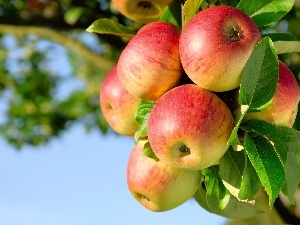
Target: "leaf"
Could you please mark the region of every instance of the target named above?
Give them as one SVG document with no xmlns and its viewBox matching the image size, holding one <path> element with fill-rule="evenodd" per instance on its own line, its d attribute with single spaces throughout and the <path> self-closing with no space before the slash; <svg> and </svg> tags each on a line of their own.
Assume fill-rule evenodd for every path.
<svg viewBox="0 0 300 225">
<path fill-rule="evenodd" d="M 294 4 L 295 0 L 245 0 L 241 0 L 237 7 L 239 9 L 243 11 L 247 14 L 253 19 L 257 26 L 265 26 L 275 22 L 279 20 L 291 10 Z"/>
<path fill-rule="evenodd" d="M 285 171 L 283 166 L 272 144 L 263 137 L 262 136 L 252 137 L 246 132 L 244 142 L 244 147 L 251 162 L 261 181 L 261 182 L 269 196 L 269 206 L 271 207 L 274 203 L 275 200 L 280 192 L 285 180 Z"/>
<path fill-rule="evenodd" d="M 83 7 L 73 7 L 71 8 L 65 12 L 64 16 L 64 20 L 70 25 L 74 25 L 78 20 L 83 13 L 84 9 Z"/>
<path fill-rule="evenodd" d="M 300 154 L 300 131 L 295 130 L 295 129 L 284 126 L 278 126 L 277 129 L 280 134 L 281 138 L 285 141 L 288 147 L 288 150 L 293 152 L 296 154 Z"/>
<path fill-rule="evenodd" d="M 288 198 L 291 203 L 294 204 L 295 204 L 294 195 L 298 188 L 300 180 L 300 165 L 297 159 L 297 155 L 293 152 L 289 151 L 287 155 L 286 168 L 286 180 L 284 185 L 282 191 Z"/>
<path fill-rule="evenodd" d="M 258 192 L 261 189 L 262 185 L 257 174 L 249 160 L 247 156 L 245 151 L 234 151 L 231 147 L 225 154 L 221 159 L 219 165 L 219 173 L 222 180 L 225 186 L 229 192 L 237 198 L 241 200 L 251 200 Z"/>
<path fill-rule="evenodd" d="M 279 72 L 278 71 L 278 60 L 276 52 L 270 37 L 266 37 L 257 44 L 252 53 L 246 64 L 242 74 L 239 97 L 240 105 L 249 105 L 249 111 L 259 111 L 267 107 L 270 103 L 273 97 L 276 90 L 278 79 Z"/>
<path fill-rule="evenodd" d="M 245 165 L 242 176 L 242 180 L 240 190 L 238 194 L 238 198 L 242 200 L 249 200 L 253 198 L 259 191 L 261 189 L 262 185 L 257 173 L 256 172 L 248 157 L 246 155 L 245 158 Z"/>
<path fill-rule="evenodd" d="M 221 179 L 235 188 L 239 189 L 241 185 L 242 180 L 242 176 L 245 164 L 245 157 L 244 152 L 240 151 L 239 152 L 235 151 L 230 147 L 229 149 L 220 160 L 219 165 L 219 174 Z"/>
<path fill-rule="evenodd" d="M 176 26 L 180 27 L 182 26 L 182 22 L 181 5 L 181 1 L 175 0 L 177 1 L 173 1 L 165 10 L 160 19 L 160 21 L 163 21 L 171 23 L 175 25 Z"/>
<path fill-rule="evenodd" d="M 141 137 L 147 136 L 147 125 L 149 116 L 151 111 L 153 107 L 156 102 L 154 101 L 146 100 L 142 100 L 139 105 L 137 109 L 136 116 L 136 120 L 138 123 L 139 127 L 134 136 L 135 142 L 137 142 L 140 138 Z"/>
<path fill-rule="evenodd" d="M 268 33 L 270 34 L 265 34 L 261 36 L 264 37 L 270 37 L 272 40 L 277 54 L 280 54 L 292 52 L 300 52 L 300 43 L 293 35 L 286 33 Z"/>
<path fill-rule="evenodd" d="M 218 174 L 218 166 L 213 166 L 202 170 L 202 174 L 206 177 L 205 178 L 204 182 L 206 187 L 207 192 L 206 196 L 208 205 L 213 211 L 217 211 L 220 209 L 224 209 L 229 201 L 230 195 L 221 180 Z"/>
<path fill-rule="evenodd" d="M 277 41 L 273 43 L 276 50 L 277 54 L 280 54 L 294 52 L 300 52 L 300 42 L 298 41 Z"/>
<path fill-rule="evenodd" d="M 149 142 L 147 141 L 144 145 L 143 155 L 151 158 L 157 161 L 159 161 L 159 159 L 155 154 L 152 149 Z"/>
<path fill-rule="evenodd" d="M 262 38 L 269 37 L 270 37 L 273 42 L 282 41 L 294 41 L 298 40 L 292 35 L 287 33 L 267 33 L 262 35 Z"/>
<path fill-rule="evenodd" d="M 184 3 L 183 10 L 183 27 L 187 24 L 192 17 L 194 17 L 199 10 L 202 2 L 202 0 L 188 0 Z"/>
<path fill-rule="evenodd" d="M 249 108 L 249 106 L 247 105 L 242 105 L 234 112 L 236 120 L 237 121 L 235 126 L 231 133 L 231 134 L 228 141 L 228 145 L 240 145 L 240 143 L 238 135 L 239 128 L 241 123 Z"/>
<path fill-rule="evenodd" d="M 265 121 L 253 119 L 248 121 L 243 124 L 242 129 L 243 129 L 249 132 L 254 132 L 268 139 L 274 146 L 274 148 L 280 159 L 282 163 L 282 165 L 285 165 L 287 157 L 288 148 L 287 144 L 287 140 L 283 139 L 281 133 L 276 126 Z"/>
<path fill-rule="evenodd" d="M 92 23 L 86 30 L 88 32 L 92 32 L 102 34 L 109 34 L 128 38 L 132 38 L 136 33 L 137 32 L 133 30 L 112 20 L 105 18 L 101 18 Z"/>
<path fill-rule="evenodd" d="M 299 165 L 297 161 L 297 156 L 300 152 L 300 132 L 297 131 L 291 128 L 280 126 L 276 126 L 268 123 L 264 121 L 256 120 L 249 120 L 244 124 L 242 128 L 254 132 L 267 138 L 271 142 L 273 143 L 275 150 L 279 156 L 282 163 L 285 169 L 285 176 L 286 178 L 283 190 L 282 190 L 289 198 L 291 202 L 294 202 L 293 196 L 297 188 L 300 181 L 300 169 Z"/>
<path fill-rule="evenodd" d="M 229 200 L 225 208 L 216 210 L 212 210 L 209 205 L 207 199 L 207 193 L 204 186 L 200 186 L 198 190 L 196 192 L 194 196 L 194 198 L 198 203 L 201 207 L 212 213 L 214 213 L 222 216 L 225 217 L 233 219 L 243 219 L 255 216 L 259 214 L 264 212 L 258 207 L 248 202 L 241 201 L 234 197 L 235 196 L 230 196 Z"/>
<path fill-rule="evenodd" d="M 285 166 L 286 170 L 286 180 L 283 188 L 282 191 L 289 199 L 291 203 L 295 203 L 293 198 L 294 194 L 298 187 L 300 180 L 300 164 L 298 160 L 297 161 L 297 157 L 300 153 L 300 132 L 291 128 L 283 126 L 280 126 L 276 128 L 280 133 L 281 138 L 286 144 L 288 148 L 287 158 Z"/>
</svg>

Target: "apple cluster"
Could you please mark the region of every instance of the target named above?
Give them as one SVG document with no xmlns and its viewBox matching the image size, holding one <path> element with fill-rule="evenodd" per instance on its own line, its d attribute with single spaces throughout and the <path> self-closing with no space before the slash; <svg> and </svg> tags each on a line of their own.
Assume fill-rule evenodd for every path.
<svg viewBox="0 0 300 225">
<path fill-rule="evenodd" d="M 117 63 L 106 77 L 100 89 L 100 105 L 104 116 L 113 130 L 122 135 L 133 136 L 139 130 L 139 125 L 136 119 L 136 113 L 141 102 L 147 100 L 156 102 L 147 117 L 147 132 L 138 139 L 129 157 L 127 171 L 127 181 L 130 192 L 142 205 L 153 211 L 164 211 L 172 209 L 182 204 L 192 197 L 199 187 L 202 177 L 201 170 L 216 164 L 229 148 L 227 143 L 235 124 L 234 111 L 239 107 L 236 95 L 239 89 L 243 69 L 255 46 L 261 39 L 260 31 L 251 18 L 241 11 L 233 7 L 227 6 L 216 6 L 200 11 L 181 29 L 171 23 L 159 21 L 146 23 L 128 43 L 122 52 Z M 269 106 L 260 112 L 253 112 L 246 114 L 244 121 L 255 118 L 279 125 L 292 126 L 296 117 L 299 99 L 299 87 L 293 74 L 283 62 L 279 61 L 279 78 L 276 92 Z M 149 151 L 155 154 L 151 157 L 144 153 Z"/>
</svg>

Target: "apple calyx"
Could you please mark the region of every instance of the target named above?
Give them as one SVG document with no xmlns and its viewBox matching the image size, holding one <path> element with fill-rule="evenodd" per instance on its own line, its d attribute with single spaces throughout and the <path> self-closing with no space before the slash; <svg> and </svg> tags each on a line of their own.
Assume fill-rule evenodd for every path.
<svg viewBox="0 0 300 225">
<path fill-rule="evenodd" d="M 180 158 L 187 156 L 191 154 L 191 151 L 189 147 L 185 144 L 181 142 L 177 143 L 176 143 L 171 147 L 170 152 L 170 154 L 174 157 L 179 159 Z"/>
<path fill-rule="evenodd" d="M 184 155 L 189 154 L 190 154 L 190 148 L 189 148 L 185 145 L 184 145 L 180 147 L 179 150 L 180 152 L 186 154 Z"/>
<path fill-rule="evenodd" d="M 239 27 L 235 27 L 233 26 L 229 31 L 229 37 L 230 41 L 238 41 L 243 38 L 243 34 L 240 28 Z"/>
<path fill-rule="evenodd" d="M 153 7 L 153 4 L 151 2 L 147 1 L 140 1 L 138 4 L 138 8 L 149 9 Z"/>
</svg>

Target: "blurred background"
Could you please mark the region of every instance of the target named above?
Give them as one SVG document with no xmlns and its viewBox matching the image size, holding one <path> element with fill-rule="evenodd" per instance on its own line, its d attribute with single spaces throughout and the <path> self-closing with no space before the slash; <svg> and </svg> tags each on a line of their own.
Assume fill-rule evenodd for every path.
<svg viewBox="0 0 300 225">
<path fill-rule="evenodd" d="M 167 213 L 152 213 L 142 207 L 129 193 L 126 183 L 126 166 L 128 157 L 134 143 L 132 138 L 118 136 L 108 127 L 99 107 L 99 89 L 104 78 L 108 72 L 117 61 L 120 53 L 126 44 L 126 39 L 109 35 L 99 35 L 86 32 L 87 28 L 96 20 L 102 18 L 109 18 L 138 30 L 141 25 L 131 21 L 119 14 L 108 0 L 91 0 L 87 1 L 73 0 L 0 0 L 0 180 L 0 225 L 42 225 L 46 224 L 83 225 L 124 225 L 153 224 L 160 225 L 168 223 L 175 225 L 184 223 L 189 225 L 204 224 L 224 224 L 233 222 L 204 210 L 193 200 Z M 300 5 L 297 0 L 294 8 L 281 21 L 266 28 L 261 32 L 289 32 L 300 41 Z M 299 81 L 300 73 L 300 53 L 280 54 L 280 58 L 288 65 Z M 285 206 L 287 214 L 296 215 L 297 207 Z M 300 121 L 299 115 L 294 127 L 299 131 Z"/>
</svg>

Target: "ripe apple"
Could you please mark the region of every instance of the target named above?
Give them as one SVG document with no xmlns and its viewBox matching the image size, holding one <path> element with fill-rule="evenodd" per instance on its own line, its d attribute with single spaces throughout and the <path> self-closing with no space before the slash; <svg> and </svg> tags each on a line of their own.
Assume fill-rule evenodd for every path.
<svg viewBox="0 0 300 225">
<path fill-rule="evenodd" d="M 137 142 L 130 155 L 127 168 L 127 181 L 128 187 L 133 197 L 149 210 L 159 212 L 170 210 L 181 205 L 191 198 L 197 190 L 200 184 L 200 181 L 202 176 L 200 171 L 189 171 L 177 169 L 167 166 L 162 162 L 149 157 L 143 154 L 145 144 L 148 140 L 141 140 Z"/>
<path fill-rule="evenodd" d="M 121 13 L 130 19 L 137 22 L 143 23 L 147 23 L 151 22 L 158 21 L 166 8 L 173 0 L 112 0 L 113 3 L 120 13 Z"/>
<path fill-rule="evenodd" d="M 227 141 L 230 135 L 234 125 L 234 119 L 231 112 L 227 106 L 217 95 L 210 91 L 202 88 L 194 84 L 186 84 L 172 89 L 161 97 L 154 106 L 149 116 L 148 125 L 148 137 L 150 145 L 158 158 L 163 162 L 172 167 L 193 170 L 200 170 L 218 163 L 219 160 L 224 154 L 228 148 Z"/>
<path fill-rule="evenodd" d="M 266 121 L 278 125 L 292 127 L 295 121 L 298 109 L 298 105 L 300 97 L 300 92 L 298 84 L 296 79 L 291 70 L 281 61 L 279 61 L 279 78 L 276 91 L 273 97 L 271 104 L 265 109 L 259 112 L 250 112 L 245 115 L 244 121 L 251 119 L 258 119 Z"/>
<path fill-rule="evenodd" d="M 179 48 L 182 65 L 185 71 L 192 81 L 198 85 L 206 89 L 217 92 L 222 92 L 231 90 L 240 86 L 241 73 L 255 45 L 262 39 L 258 28 L 251 18 L 241 11 L 233 7 L 221 5 L 202 10 L 195 15 L 187 24 L 183 29 L 180 38 Z"/>
<path fill-rule="evenodd" d="M 117 73 L 117 65 L 115 65 L 105 78 L 102 84 L 100 91 L 100 106 L 103 114 L 108 123 L 114 131 L 120 134 L 129 136 L 133 136 L 138 128 L 138 124 L 135 118 L 135 114 L 138 106 L 141 100 L 138 98 L 130 94 L 123 86 L 119 80 Z"/>
<path fill-rule="evenodd" d="M 182 69 L 179 54 L 179 41 L 180 31 L 178 27 L 170 23 L 164 22 L 152 22 L 142 27 L 134 37 L 130 41 L 120 55 L 118 63 L 118 75 L 120 80 L 126 89 L 132 94 L 142 99 L 152 100 L 156 100 L 167 91 L 177 85 L 181 77 Z"/>
</svg>

